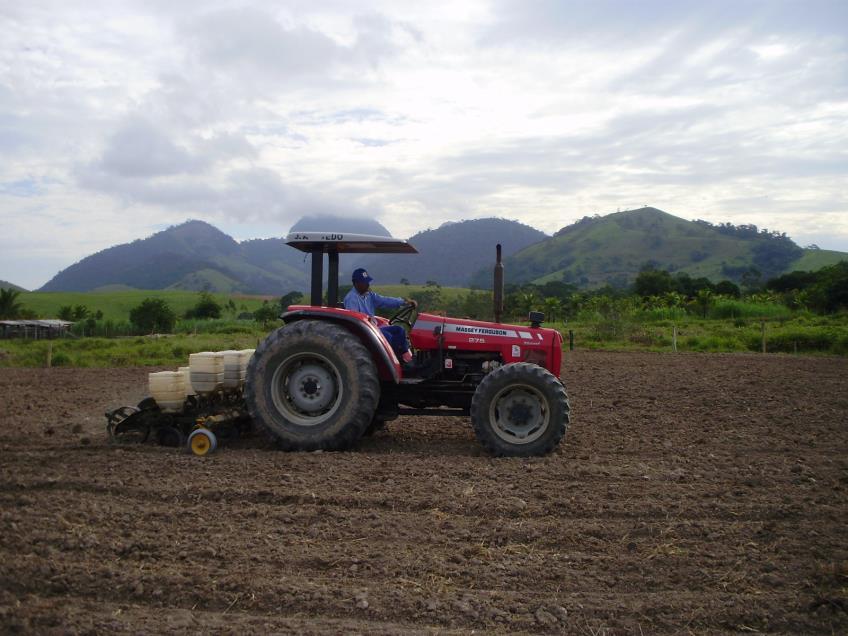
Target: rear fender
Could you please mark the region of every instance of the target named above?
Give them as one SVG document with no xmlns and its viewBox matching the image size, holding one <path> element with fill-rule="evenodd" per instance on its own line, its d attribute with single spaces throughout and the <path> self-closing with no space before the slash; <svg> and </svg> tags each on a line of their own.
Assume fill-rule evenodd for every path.
<svg viewBox="0 0 848 636">
<path fill-rule="evenodd" d="M 366 314 L 347 310 L 333 308 L 311 307 L 302 309 L 291 307 L 279 317 L 287 324 L 303 319 L 332 321 L 343 326 L 360 339 L 372 354 L 376 363 L 380 380 L 388 380 L 398 383 L 401 376 L 400 364 L 394 352 L 378 327 L 371 323 Z"/>
</svg>

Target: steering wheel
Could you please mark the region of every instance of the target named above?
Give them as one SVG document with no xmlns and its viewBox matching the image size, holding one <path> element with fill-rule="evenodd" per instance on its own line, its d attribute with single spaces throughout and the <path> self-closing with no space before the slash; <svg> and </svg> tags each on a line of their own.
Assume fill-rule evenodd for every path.
<svg viewBox="0 0 848 636">
<path fill-rule="evenodd" d="M 412 329 L 418 314 L 417 306 L 411 303 L 406 303 L 399 308 L 388 320 L 389 325 L 392 325 L 400 323 L 406 325 L 411 329 Z"/>
</svg>

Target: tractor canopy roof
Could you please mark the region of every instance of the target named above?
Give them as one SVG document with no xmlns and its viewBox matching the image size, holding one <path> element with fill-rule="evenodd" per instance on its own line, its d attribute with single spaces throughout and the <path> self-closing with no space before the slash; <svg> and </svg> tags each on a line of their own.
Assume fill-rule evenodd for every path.
<svg viewBox="0 0 848 636">
<path fill-rule="evenodd" d="M 287 244 L 299 250 L 306 252 L 345 253 L 417 253 L 417 249 L 406 240 L 391 237 L 356 234 L 320 232 L 291 232 L 285 239 Z"/>
</svg>

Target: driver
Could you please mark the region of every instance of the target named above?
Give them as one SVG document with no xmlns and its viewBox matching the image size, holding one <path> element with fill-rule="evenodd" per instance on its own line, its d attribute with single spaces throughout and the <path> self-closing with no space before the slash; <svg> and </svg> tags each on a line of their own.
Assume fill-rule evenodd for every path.
<svg viewBox="0 0 848 636">
<path fill-rule="evenodd" d="M 370 283 L 373 279 L 364 268 L 356 268 L 352 275 L 353 288 L 347 294 L 344 299 L 344 308 L 363 313 L 373 318 L 378 308 L 395 309 L 405 304 L 410 304 L 417 309 L 417 301 L 410 299 L 382 296 L 375 292 L 370 290 Z M 381 330 L 394 351 L 405 362 L 410 362 L 412 357 L 404 328 L 399 325 L 380 326 Z"/>
</svg>

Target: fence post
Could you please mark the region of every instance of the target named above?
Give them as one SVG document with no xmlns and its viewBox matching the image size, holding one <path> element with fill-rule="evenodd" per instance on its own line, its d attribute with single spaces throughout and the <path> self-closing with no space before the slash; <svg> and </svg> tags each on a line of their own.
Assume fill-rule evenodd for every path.
<svg viewBox="0 0 848 636">
<path fill-rule="evenodd" d="M 676 325 L 673 325 L 673 329 L 672 346 L 673 352 L 677 353 L 677 342 L 678 330 Z"/>
<path fill-rule="evenodd" d="M 52 362 L 52 356 L 53 350 L 52 341 L 48 343 L 47 353 L 46 364 L 47 368 L 51 368 Z"/>
<path fill-rule="evenodd" d="M 569 330 L 569 350 L 572 351 L 574 350 L 574 334 L 573 330 Z"/>
<path fill-rule="evenodd" d="M 766 338 L 766 321 L 761 319 L 761 331 L 762 349 L 762 353 L 767 353 Z"/>
</svg>

